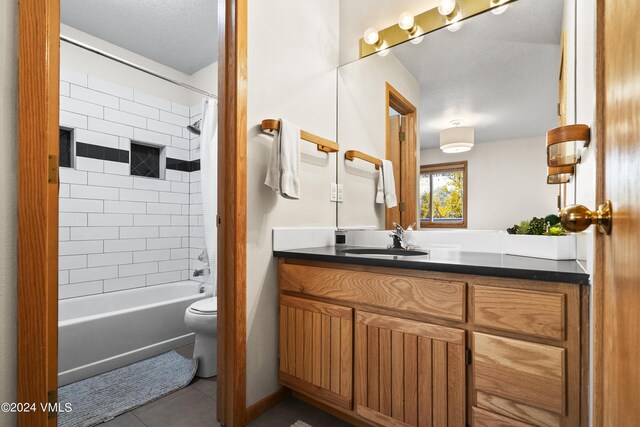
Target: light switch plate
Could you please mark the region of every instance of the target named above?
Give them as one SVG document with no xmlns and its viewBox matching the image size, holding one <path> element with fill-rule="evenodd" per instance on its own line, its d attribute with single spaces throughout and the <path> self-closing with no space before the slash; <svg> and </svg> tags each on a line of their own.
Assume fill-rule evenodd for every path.
<svg viewBox="0 0 640 427">
<path fill-rule="evenodd" d="M 331 183 L 330 192 L 330 201 L 332 202 L 336 202 L 338 198 L 338 185 L 335 183 Z"/>
<path fill-rule="evenodd" d="M 342 184 L 338 184 L 337 187 L 337 201 L 340 203 L 344 202 L 343 201 L 343 186 Z"/>
</svg>

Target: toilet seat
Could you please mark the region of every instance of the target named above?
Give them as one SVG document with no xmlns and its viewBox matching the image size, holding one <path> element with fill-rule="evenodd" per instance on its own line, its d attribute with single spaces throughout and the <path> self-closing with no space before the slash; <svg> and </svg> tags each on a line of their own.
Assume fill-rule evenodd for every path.
<svg viewBox="0 0 640 427">
<path fill-rule="evenodd" d="M 188 309 L 191 313 L 199 315 L 213 315 L 217 314 L 217 297 L 213 297 L 211 298 L 207 298 L 197 301 L 190 305 L 189 309 Z"/>
</svg>

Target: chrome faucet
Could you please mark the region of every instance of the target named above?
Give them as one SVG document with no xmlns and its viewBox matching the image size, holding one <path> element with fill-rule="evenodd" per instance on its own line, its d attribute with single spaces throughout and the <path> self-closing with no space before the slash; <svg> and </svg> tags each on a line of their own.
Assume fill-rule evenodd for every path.
<svg viewBox="0 0 640 427">
<path fill-rule="evenodd" d="M 388 234 L 392 237 L 393 241 L 392 245 L 388 246 L 391 248 L 408 250 L 408 246 L 404 239 L 404 233 L 405 231 L 402 226 L 394 222 L 393 224 L 395 228 L 395 230 Z"/>
<path fill-rule="evenodd" d="M 202 262 L 204 264 L 202 269 L 195 269 L 193 273 L 193 277 L 197 277 L 209 275 L 211 273 L 210 268 L 208 254 L 206 249 L 206 247 L 198 257 L 198 260 Z"/>
</svg>

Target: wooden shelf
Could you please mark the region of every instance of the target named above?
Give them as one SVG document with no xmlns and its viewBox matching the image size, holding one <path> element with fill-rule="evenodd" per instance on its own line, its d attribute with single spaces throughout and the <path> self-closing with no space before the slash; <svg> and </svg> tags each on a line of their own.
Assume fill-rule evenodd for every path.
<svg viewBox="0 0 640 427">
<path fill-rule="evenodd" d="M 328 153 L 339 152 L 339 145 L 335 142 L 318 136 L 302 130 L 300 132 L 300 138 L 304 140 L 312 143 L 317 145 L 317 149 L 324 152 Z M 276 119 L 264 119 L 262 122 L 262 131 L 269 134 L 274 131 L 278 131 L 280 127 L 280 121 Z"/>
<path fill-rule="evenodd" d="M 345 152 L 345 159 L 352 161 L 356 158 L 360 159 L 373 164 L 377 170 L 382 165 L 382 161 L 379 159 L 361 152 L 356 150 L 350 150 Z"/>
</svg>

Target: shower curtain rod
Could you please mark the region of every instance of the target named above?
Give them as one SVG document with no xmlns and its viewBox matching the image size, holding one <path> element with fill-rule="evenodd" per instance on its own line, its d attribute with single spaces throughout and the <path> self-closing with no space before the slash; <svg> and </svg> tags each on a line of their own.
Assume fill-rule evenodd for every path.
<svg viewBox="0 0 640 427">
<path fill-rule="evenodd" d="M 60 37 L 61 40 L 81 48 L 92 52 L 120 63 L 166 81 L 193 91 L 214 99 L 219 99 L 216 95 L 206 91 L 190 85 L 170 78 L 157 73 L 147 68 L 126 60 L 94 47 L 61 34 Z"/>
</svg>

